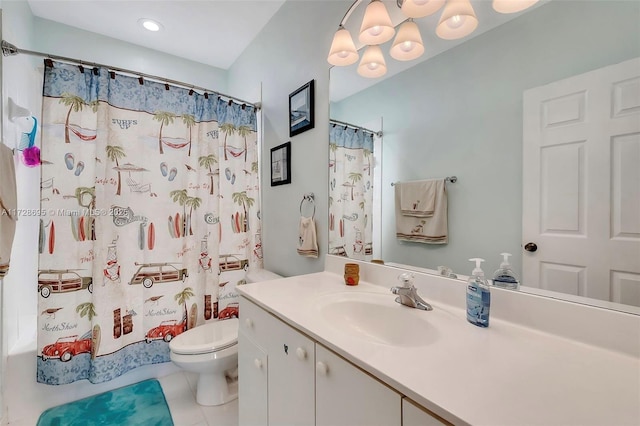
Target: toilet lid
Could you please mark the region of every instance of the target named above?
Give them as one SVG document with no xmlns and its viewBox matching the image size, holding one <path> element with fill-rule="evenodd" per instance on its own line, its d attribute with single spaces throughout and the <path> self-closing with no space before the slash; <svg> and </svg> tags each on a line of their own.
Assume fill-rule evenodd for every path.
<svg viewBox="0 0 640 426">
<path fill-rule="evenodd" d="M 239 323 L 237 318 L 231 318 L 229 319 L 211 322 L 195 327 L 180 334 L 170 341 L 170 350 L 177 354 L 197 354 L 213 352 L 228 348 L 237 344 L 238 328 Z"/>
</svg>

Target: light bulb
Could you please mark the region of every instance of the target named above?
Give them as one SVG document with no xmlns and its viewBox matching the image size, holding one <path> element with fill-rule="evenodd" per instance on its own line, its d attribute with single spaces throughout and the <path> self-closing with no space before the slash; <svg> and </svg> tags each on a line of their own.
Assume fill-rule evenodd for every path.
<svg viewBox="0 0 640 426">
<path fill-rule="evenodd" d="M 414 0 L 413 2 L 417 5 L 421 6 L 424 5 L 430 1 L 431 0 Z"/>
<path fill-rule="evenodd" d="M 375 26 L 370 29 L 369 29 L 368 33 L 373 36 L 378 36 L 382 33 L 382 29 L 381 26 Z"/>
<path fill-rule="evenodd" d="M 342 59 L 346 58 L 346 56 L 347 58 L 349 54 L 350 53 L 344 50 L 343 50 L 338 53 L 338 57 L 340 57 Z"/>
<path fill-rule="evenodd" d="M 460 27 L 464 24 L 465 18 L 465 17 L 459 15 L 455 15 L 447 21 L 447 25 L 452 29 L 456 29 Z"/>
<path fill-rule="evenodd" d="M 400 46 L 401 50 L 405 52 L 409 52 L 413 49 L 414 45 L 414 43 L 410 41 L 406 41 L 400 44 L 402 45 Z"/>
<path fill-rule="evenodd" d="M 367 68 L 373 71 L 374 70 L 376 70 L 379 66 L 379 64 L 375 62 L 370 62 L 372 63 L 367 64 Z"/>
</svg>

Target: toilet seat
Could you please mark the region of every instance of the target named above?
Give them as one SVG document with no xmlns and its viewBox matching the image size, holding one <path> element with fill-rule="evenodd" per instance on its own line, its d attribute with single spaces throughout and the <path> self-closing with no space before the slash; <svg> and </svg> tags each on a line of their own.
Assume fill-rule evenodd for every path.
<svg viewBox="0 0 640 426">
<path fill-rule="evenodd" d="M 238 326 L 239 322 L 237 318 L 223 320 L 209 323 L 193 328 L 182 333 L 177 336 L 169 342 L 171 352 L 183 355 L 194 355 L 219 352 L 237 345 L 238 333 Z"/>
</svg>

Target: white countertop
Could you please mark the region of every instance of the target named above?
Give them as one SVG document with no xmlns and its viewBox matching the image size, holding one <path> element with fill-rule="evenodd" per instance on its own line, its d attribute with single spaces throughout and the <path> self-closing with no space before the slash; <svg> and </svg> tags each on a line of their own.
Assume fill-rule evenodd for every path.
<svg viewBox="0 0 640 426">
<path fill-rule="evenodd" d="M 463 309 L 427 300 L 435 309 L 429 312 L 398 305 L 387 288 L 361 281 L 357 287 L 345 286 L 342 276 L 328 272 L 322 272 L 236 287 L 240 294 L 433 412 L 456 424 L 495 425 L 640 425 L 640 360 L 636 357 L 571 340 L 492 318 L 489 328 L 483 329 L 468 323 Z M 429 326 L 423 335 L 415 338 L 425 340 L 421 345 L 393 346 L 357 337 L 329 323 L 323 318 L 314 302 L 320 296 L 344 291 L 351 292 L 371 292 L 388 294 L 390 307 L 403 310 L 402 315 L 418 315 L 427 319 Z"/>
</svg>

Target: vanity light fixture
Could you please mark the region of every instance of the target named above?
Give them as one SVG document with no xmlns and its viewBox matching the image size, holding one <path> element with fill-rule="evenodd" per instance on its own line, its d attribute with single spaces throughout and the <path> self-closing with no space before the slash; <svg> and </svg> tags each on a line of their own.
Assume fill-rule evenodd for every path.
<svg viewBox="0 0 640 426">
<path fill-rule="evenodd" d="M 142 18 L 138 20 L 138 22 L 143 28 L 149 31 L 154 32 L 160 31 L 163 27 L 160 23 L 152 19 L 146 18 Z"/>
<path fill-rule="evenodd" d="M 349 32 L 344 27 L 340 26 L 334 36 L 330 51 L 328 58 L 328 62 L 332 65 L 339 66 L 345 66 L 350 65 L 358 61 L 359 57 L 357 50 Z"/>
<path fill-rule="evenodd" d="M 387 69 L 384 57 L 381 49 L 379 45 L 371 45 L 366 48 L 361 61 L 357 69 L 358 74 L 364 77 L 371 78 L 376 78 L 386 74 Z"/>
<path fill-rule="evenodd" d="M 409 61 L 421 56 L 425 49 L 419 29 L 414 19 L 432 15 L 445 6 L 436 27 L 435 33 L 442 39 L 453 40 L 465 37 L 472 33 L 478 27 L 478 20 L 470 0 L 396 0 L 396 4 L 407 18 L 399 24 L 398 32 L 390 50 L 391 57 L 400 61 Z M 380 45 L 392 39 L 396 31 L 384 3 L 380 0 L 369 0 L 358 35 L 359 42 L 367 48 L 358 67 L 358 74 L 371 78 L 380 77 L 386 73 L 386 65 Z M 327 60 L 333 66 L 348 66 L 358 61 L 359 53 L 351 35 L 344 26 L 353 12 L 364 0 L 355 0 L 345 14 L 334 36 Z M 540 0 L 493 0 L 493 9 L 500 13 L 514 13 L 519 12 L 537 3 Z"/>
<path fill-rule="evenodd" d="M 478 27 L 478 21 L 472 6 L 469 0 L 449 0 L 446 5 L 436 28 L 436 33 L 440 38 L 448 40 L 460 39 L 472 33 Z"/>
<path fill-rule="evenodd" d="M 503 14 L 516 13 L 526 9 L 538 2 L 538 0 L 493 0 L 492 5 L 493 9 L 498 12 Z"/>
<path fill-rule="evenodd" d="M 379 0 L 372 0 L 367 7 L 360 29 L 359 38 L 360 42 L 367 45 L 378 45 L 386 42 L 393 38 L 395 34 L 395 29 L 384 3 Z"/>
<path fill-rule="evenodd" d="M 390 51 L 391 58 L 401 61 L 406 61 L 415 59 L 421 56 L 424 51 L 424 47 L 420 33 L 417 25 L 411 18 L 400 26 L 392 47 Z"/>
<path fill-rule="evenodd" d="M 446 0 L 404 0 L 401 5 L 401 9 L 404 14 L 408 17 L 413 18 L 420 18 L 425 17 L 431 15 L 439 10 L 444 4 Z"/>
</svg>

